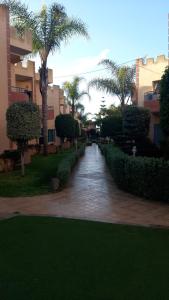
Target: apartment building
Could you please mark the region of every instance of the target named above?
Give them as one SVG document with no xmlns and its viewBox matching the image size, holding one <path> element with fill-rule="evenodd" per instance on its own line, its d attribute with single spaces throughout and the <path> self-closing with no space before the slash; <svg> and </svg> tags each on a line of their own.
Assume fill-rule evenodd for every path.
<svg viewBox="0 0 169 300">
<path fill-rule="evenodd" d="M 32 101 L 38 104 L 41 109 L 42 105 L 41 96 L 39 89 L 39 74 L 35 70 L 35 62 L 30 60 L 26 61 L 24 59 L 25 55 L 31 54 L 32 50 L 32 37 L 30 32 L 26 32 L 22 37 L 19 37 L 15 28 L 9 26 L 9 12 L 7 7 L 3 5 L 0 5 L 0 67 L 1 71 L 0 90 L 0 99 L 1 103 L 0 108 L 0 153 L 7 149 L 11 149 L 16 146 L 8 140 L 6 132 L 6 110 L 12 103 L 20 101 Z M 63 91 L 58 85 L 52 85 L 53 81 L 53 71 L 49 68 L 48 73 L 49 86 L 48 89 L 48 139 L 49 143 L 59 143 L 55 133 L 55 117 L 61 113 L 69 113 L 69 107 L 65 104 Z M 42 138 L 40 140 L 42 143 Z"/>
<path fill-rule="evenodd" d="M 159 88 L 159 83 L 164 72 L 166 67 L 168 66 L 168 58 L 166 58 L 164 54 L 156 57 L 156 59 L 152 58 L 147 58 L 146 60 L 140 59 L 136 59 L 136 97 L 135 95 L 137 105 L 140 106 L 145 107 L 149 109 L 151 113 L 150 134 L 151 139 L 154 143 L 159 144 L 162 134 L 160 127 L 160 117 Z"/>
</svg>

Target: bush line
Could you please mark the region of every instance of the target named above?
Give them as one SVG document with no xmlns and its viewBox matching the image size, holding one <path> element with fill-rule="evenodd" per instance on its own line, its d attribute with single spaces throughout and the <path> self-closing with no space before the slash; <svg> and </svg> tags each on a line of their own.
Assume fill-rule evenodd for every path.
<svg viewBox="0 0 169 300">
<path fill-rule="evenodd" d="M 71 173 L 72 169 L 76 163 L 80 156 L 84 155 L 85 149 L 85 144 L 83 144 L 78 147 L 77 151 L 75 151 L 71 152 L 68 156 L 61 161 L 58 167 L 57 172 L 57 178 L 59 179 L 60 183 L 60 187 L 64 187 L 68 180 Z"/>
<path fill-rule="evenodd" d="M 129 156 L 123 152 L 118 148 L 112 145 L 99 145 L 101 151 L 105 158 L 115 182 L 119 188 L 135 195 L 149 199 L 154 200 L 169 202 L 169 162 L 161 158 L 135 157 Z"/>
</svg>

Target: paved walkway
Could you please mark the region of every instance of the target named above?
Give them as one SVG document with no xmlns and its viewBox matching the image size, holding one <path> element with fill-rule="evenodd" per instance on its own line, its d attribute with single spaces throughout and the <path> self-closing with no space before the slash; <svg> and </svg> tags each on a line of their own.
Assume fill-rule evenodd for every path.
<svg viewBox="0 0 169 300">
<path fill-rule="evenodd" d="M 116 223 L 122 223 L 146 225 L 154 225 L 169 226 L 169 205 L 156 202 L 150 202 L 120 191 L 115 185 L 103 158 L 96 144 L 91 147 L 87 147 L 85 156 L 81 159 L 76 167 L 68 184 L 67 188 L 60 192 L 42 196 L 19 198 L 0 198 L 0 218 L 11 216 L 16 212 L 26 215 L 45 215 L 76 218 L 102 221 Z"/>
</svg>

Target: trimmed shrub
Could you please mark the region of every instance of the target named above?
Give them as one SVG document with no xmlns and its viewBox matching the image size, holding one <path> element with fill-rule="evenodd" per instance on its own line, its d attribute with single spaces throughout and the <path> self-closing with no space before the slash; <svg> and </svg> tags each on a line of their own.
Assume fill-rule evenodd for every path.
<svg viewBox="0 0 169 300">
<path fill-rule="evenodd" d="M 57 177 L 60 181 L 60 186 L 63 187 L 67 182 L 71 173 L 71 171 L 79 157 L 80 157 L 84 154 L 85 150 L 85 144 L 79 145 L 77 151 L 74 151 L 69 154 L 65 159 L 61 161 L 58 167 L 57 172 Z"/>
<path fill-rule="evenodd" d="M 102 153 L 104 154 L 111 173 L 114 178 L 115 182 L 118 186 L 120 188 L 130 193 L 149 199 L 169 202 L 169 161 L 159 158 L 137 157 L 133 157 L 129 156 L 123 152 L 118 148 L 111 145 L 100 145 Z"/>
<path fill-rule="evenodd" d="M 106 137 L 117 138 L 115 137 L 122 134 L 122 117 L 123 116 L 115 114 L 117 115 L 105 117 L 102 121 L 101 131 L 101 135 L 102 137 Z"/>
<path fill-rule="evenodd" d="M 150 114 L 149 110 L 141 107 L 133 106 L 128 106 L 124 109 L 123 116 L 123 130 L 125 135 L 130 139 L 139 140 L 139 139 L 143 139 L 147 137 L 149 132 L 150 118 Z"/>
<path fill-rule="evenodd" d="M 73 120 L 75 119 L 69 114 L 64 114 L 56 117 L 55 121 L 55 125 L 57 134 L 61 139 L 63 142 L 65 138 L 72 139 L 77 138 L 79 135 L 79 130 L 80 132 L 79 125 L 79 124 L 77 120 Z"/>
<path fill-rule="evenodd" d="M 5 150 L 0 156 L 0 158 L 9 159 L 14 160 L 12 161 L 16 162 L 20 161 L 20 152 L 17 150 Z"/>
<path fill-rule="evenodd" d="M 166 137 L 169 137 L 169 66 L 165 71 L 162 77 L 160 84 L 160 124 L 163 132 Z"/>
<path fill-rule="evenodd" d="M 18 102 L 20 103 L 15 103 L 11 105 L 8 109 L 6 114 L 7 124 L 7 134 L 10 140 L 17 142 L 18 144 L 26 142 L 26 143 L 30 140 L 37 138 L 39 138 L 40 134 L 41 127 L 40 124 L 40 112 L 38 107 L 36 104 L 28 102 L 21 102 L 23 103 Z"/>
<path fill-rule="evenodd" d="M 29 141 L 33 139 L 36 139 L 40 137 L 41 124 L 40 121 L 41 120 L 40 115 L 39 107 L 35 104 L 30 102 L 18 102 L 20 103 L 15 103 L 10 106 L 7 110 L 6 114 L 7 126 L 7 135 L 10 140 L 16 142 L 21 154 L 21 163 L 22 175 L 24 176 L 25 172 L 24 167 L 24 153 Z"/>
</svg>

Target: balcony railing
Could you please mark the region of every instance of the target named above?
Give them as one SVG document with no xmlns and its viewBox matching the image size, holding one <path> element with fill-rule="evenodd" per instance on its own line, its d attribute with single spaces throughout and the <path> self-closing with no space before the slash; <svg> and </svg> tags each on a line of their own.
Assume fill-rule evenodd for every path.
<svg viewBox="0 0 169 300">
<path fill-rule="evenodd" d="M 150 92 L 146 92 L 144 95 L 144 100 L 146 101 L 159 100 L 160 96 L 159 94 L 154 92 L 155 91 L 148 91 Z"/>
<path fill-rule="evenodd" d="M 153 113 L 159 113 L 160 109 L 160 105 L 159 100 L 160 96 L 159 94 L 152 91 L 145 93 L 144 96 L 144 107 L 148 108 Z"/>
<path fill-rule="evenodd" d="M 12 103 L 17 102 L 25 102 L 25 101 L 27 102 L 32 101 L 32 91 L 27 90 L 19 87 L 11 87 L 11 95 L 10 100 Z"/>
</svg>

